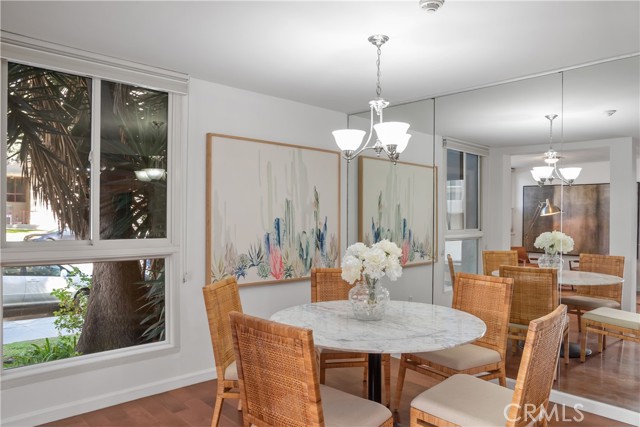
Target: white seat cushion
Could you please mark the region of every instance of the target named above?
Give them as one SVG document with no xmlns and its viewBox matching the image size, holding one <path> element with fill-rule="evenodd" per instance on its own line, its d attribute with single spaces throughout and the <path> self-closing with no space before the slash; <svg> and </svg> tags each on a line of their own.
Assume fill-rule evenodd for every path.
<svg viewBox="0 0 640 427">
<path fill-rule="evenodd" d="M 326 427 L 380 426 L 393 415 L 391 411 L 381 404 L 320 384 L 320 390 L 325 423 Z"/>
<path fill-rule="evenodd" d="M 561 297 L 561 303 L 571 306 L 575 306 L 591 308 L 605 307 L 614 308 L 620 308 L 620 304 L 617 302 L 612 300 L 600 298 L 576 295 Z"/>
<path fill-rule="evenodd" d="M 236 367 L 236 363 L 234 360 L 225 370 L 224 375 L 224 379 L 227 380 L 238 380 L 237 368 Z"/>
<path fill-rule="evenodd" d="M 459 371 L 494 363 L 499 363 L 501 359 L 500 355 L 497 351 L 473 344 L 466 344 L 459 346 L 437 351 L 421 353 L 417 353 L 416 356 L 434 363 Z"/>
<path fill-rule="evenodd" d="M 583 319 L 587 319 L 631 329 L 640 330 L 640 313 L 635 313 L 604 307 L 587 312 L 583 315 Z"/>
<path fill-rule="evenodd" d="M 461 426 L 474 427 L 504 427 L 506 423 L 505 409 L 512 401 L 513 391 L 509 389 L 487 381 L 465 374 L 456 374 L 415 397 L 411 403 L 411 407 Z"/>
</svg>

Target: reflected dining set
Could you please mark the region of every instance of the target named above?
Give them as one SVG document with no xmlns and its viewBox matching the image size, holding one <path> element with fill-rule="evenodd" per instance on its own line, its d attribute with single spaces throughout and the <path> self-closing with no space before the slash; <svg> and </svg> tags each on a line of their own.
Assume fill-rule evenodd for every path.
<svg viewBox="0 0 640 427">
<path fill-rule="evenodd" d="M 514 391 L 506 387 L 506 349 L 512 323 L 511 314 L 516 282 L 516 278 L 455 272 L 452 307 L 422 303 L 390 300 L 382 319 L 369 321 L 356 318 L 347 295 L 350 285 L 342 279 L 341 269 L 311 269 L 311 302 L 283 309 L 264 319 L 243 313 L 236 279 L 229 277 L 205 286 L 203 291 L 218 379 L 212 426 L 218 425 L 224 399 L 238 399 L 238 410 L 242 410 L 243 425 L 268 426 L 292 425 L 305 426 L 394 426 L 392 411 L 398 411 L 407 369 L 437 380 L 437 384 L 419 394 L 411 401 L 410 426 L 433 425 L 521 425 L 525 418 L 541 420 L 548 403 L 556 365 L 547 361 L 558 360 L 560 344 L 567 328 L 567 309 L 565 305 L 546 306 L 547 312 L 529 321 L 520 318 L 518 338 L 525 343 Z M 364 396 L 359 396 L 325 385 L 325 370 L 339 367 L 363 369 Z M 392 354 L 400 356 L 395 394 L 392 399 L 390 376 Z M 538 408 L 532 413 L 525 413 L 525 408 Z"/>
</svg>

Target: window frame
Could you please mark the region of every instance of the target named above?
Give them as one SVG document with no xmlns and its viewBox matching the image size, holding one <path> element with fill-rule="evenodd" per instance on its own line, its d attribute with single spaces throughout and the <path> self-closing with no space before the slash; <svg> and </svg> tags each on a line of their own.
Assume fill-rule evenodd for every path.
<svg viewBox="0 0 640 427">
<path fill-rule="evenodd" d="M 7 242 L 5 230 L 1 233 L 0 244 L 3 254 L 0 266 L 60 264 L 161 258 L 165 258 L 165 339 L 161 342 L 145 344 L 72 358 L 0 371 L 4 388 L 16 387 L 47 379 L 59 378 L 84 369 L 97 369 L 118 364 L 129 363 L 163 355 L 178 352 L 180 339 L 177 325 L 179 301 L 178 284 L 182 282 L 184 257 L 184 235 L 181 231 L 182 218 L 185 212 L 187 188 L 180 174 L 185 168 L 186 157 L 180 149 L 179 141 L 186 140 L 186 114 L 188 76 L 110 58 L 73 49 L 12 35 L 13 40 L 8 40 L 3 32 L 0 69 L 0 133 L 6 136 L 7 116 L 7 62 L 14 62 L 92 78 L 91 169 L 91 239 L 82 241 L 32 242 Z M 93 236 L 98 229 L 99 178 L 100 150 L 100 86 L 102 79 L 168 92 L 167 153 L 167 226 L 165 238 L 142 239 L 102 240 Z M 7 171 L 6 160 L 0 163 L 0 189 L 6 195 Z M 0 150 L 6 154 L 7 142 L 4 136 L 0 141 Z M 2 217 L 6 214 L 7 201 L 3 200 L 0 209 Z M 95 74 L 88 74 L 86 70 L 96 70 Z M 0 316 L 4 315 L 0 306 Z"/>
</svg>

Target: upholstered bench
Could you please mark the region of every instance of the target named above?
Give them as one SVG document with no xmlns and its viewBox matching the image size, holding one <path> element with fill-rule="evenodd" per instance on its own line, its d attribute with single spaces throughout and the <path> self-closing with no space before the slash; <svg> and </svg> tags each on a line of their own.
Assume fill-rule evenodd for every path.
<svg viewBox="0 0 640 427">
<path fill-rule="evenodd" d="M 580 361 L 585 362 L 587 332 L 593 332 L 599 334 L 598 341 L 600 353 L 606 346 L 606 336 L 610 336 L 624 340 L 634 341 L 640 343 L 640 313 L 635 313 L 607 307 L 601 307 L 588 312 L 582 315 L 581 323 L 582 329 Z"/>
</svg>

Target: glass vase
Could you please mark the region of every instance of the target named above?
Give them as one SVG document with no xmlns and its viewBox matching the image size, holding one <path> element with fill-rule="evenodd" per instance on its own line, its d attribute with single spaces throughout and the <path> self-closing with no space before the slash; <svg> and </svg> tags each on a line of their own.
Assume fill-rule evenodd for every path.
<svg viewBox="0 0 640 427">
<path fill-rule="evenodd" d="M 356 319 L 368 321 L 375 320 L 381 320 L 384 316 L 387 304 L 390 299 L 389 291 L 384 287 L 378 284 L 377 280 L 367 278 L 357 282 L 349 292 L 349 299 Z"/>
<path fill-rule="evenodd" d="M 563 261 L 558 253 L 553 254 L 547 252 L 538 259 L 538 266 L 541 268 L 549 268 L 562 269 L 562 261 Z"/>
</svg>

